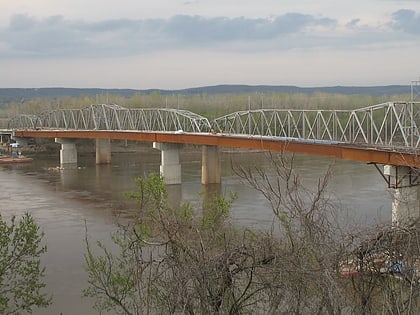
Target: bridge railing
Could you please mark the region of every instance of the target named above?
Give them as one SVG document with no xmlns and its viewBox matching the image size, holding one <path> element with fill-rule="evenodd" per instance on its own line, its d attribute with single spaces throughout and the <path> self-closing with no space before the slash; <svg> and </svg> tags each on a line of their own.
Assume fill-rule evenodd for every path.
<svg viewBox="0 0 420 315">
<path fill-rule="evenodd" d="M 262 136 L 325 141 L 355 144 L 362 144 L 385 147 L 391 147 L 420 148 L 420 139 L 418 126 L 420 125 L 420 103 L 406 102 L 391 103 L 391 102 L 351 111 L 341 110 L 297 110 L 263 109 L 236 112 L 213 120 L 213 128 L 219 132 L 255 136 Z"/>
</svg>

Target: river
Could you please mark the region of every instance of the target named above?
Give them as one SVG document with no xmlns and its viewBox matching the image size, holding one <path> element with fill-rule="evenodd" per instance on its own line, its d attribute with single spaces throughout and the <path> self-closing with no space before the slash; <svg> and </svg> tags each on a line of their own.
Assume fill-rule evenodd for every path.
<svg viewBox="0 0 420 315">
<path fill-rule="evenodd" d="M 135 178 L 153 171 L 158 173 L 160 160 L 158 151 L 142 151 L 137 153 L 113 153 L 111 165 L 95 166 L 95 155 L 89 154 L 79 157 L 77 169 L 57 170 L 58 158 L 49 158 L 34 156 L 34 160 L 31 164 L 6 166 L 0 167 L 0 196 L 2 201 L 0 211 L 3 217 L 7 218 L 13 215 L 19 216 L 28 211 L 33 215 L 45 234 L 44 239 L 48 249 L 43 258 L 47 273 L 46 277 L 47 291 L 53 293 L 53 303 L 49 308 L 36 310 L 33 314 L 96 314 L 91 308 L 92 301 L 81 297 L 81 290 L 86 287 L 86 274 L 84 268 L 84 252 L 85 225 L 87 226 L 89 239 L 109 241 L 109 233 L 116 229 L 117 223 L 127 219 L 135 209 L 135 205 L 126 201 L 123 193 L 135 189 Z M 329 191 L 331 197 L 337 204 L 337 211 L 350 211 L 354 219 L 362 224 L 391 221 L 391 194 L 382 178 L 373 166 L 345 160 L 336 160 L 296 155 L 294 164 L 298 173 L 302 175 L 303 182 L 313 186 L 325 172 L 329 165 L 332 165 L 332 175 Z M 268 165 L 265 154 L 253 152 L 224 152 L 222 156 L 222 183 L 219 190 L 224 193 L 237 192 L 238 198 L 232 209 L 232 220 L 239 225 L 263 229 L 269 228 L 273 218 L 269 204 L 260 193 L 247 186 L 231 169 L 231 161 L 245 165 Z M 197 203 L 202 189 L 200 182 L 201 163 L 199 152 L 182 153 L 182 184 L 169 187 L 171 203 L 188 202 Z"/>
</svg>

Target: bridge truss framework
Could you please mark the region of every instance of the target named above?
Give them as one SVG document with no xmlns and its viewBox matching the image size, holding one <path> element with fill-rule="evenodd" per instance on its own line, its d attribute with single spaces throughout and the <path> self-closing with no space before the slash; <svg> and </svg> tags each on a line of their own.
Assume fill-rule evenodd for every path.
<svg viewBox="0 0 420 315">
<path fill-rule="evenodd" d="M 39 116 L 31 115 L 19 115 L 9 121 L 8 128 L 15 129 L 40 129 L 44 128 L 63 129 L 90 130 L 132 130 L 155 131 L 175 131 L 196 132 L 209 132 L 211 128 L 210 124 L 207 118 L 186 110 L 168 109 L 128 109 L 115 104 L 95 104 L 83 109 L 61 109 L 50 111 Z"/>
<path fill-rule="evenodd" d="M 333 143 L 342 143 L 364 145 L 385 148 L 398 148 L 406 150 L 418 150 L 420 146 L 420 136 L 418 127 L 420 126 L 420 102 L 390 102 L 350 111 L 342 110 L 293 110 L 267 109 L 240 111 L 215 119 L 214 124 L 216 130 L 226 133 L 274 137 L 293 140 L 302 140 L 325 141 Z"/>
<path fill-rule="evenodd" d="M 186 110 L 152 108 L 154 109 L 129 109 L 116 105 L 99 104 L 91 105 L 83 109 L 62 109 L 51 111 L 39 116 L 33 115 L 19 115 L 9 121 L 8 128 L 13 129 L 45 129 L 104 130 L 123 130 L 202 133 L 214 132 L 235 135 L 269 137 L 281 140 L 322 142 L 358 145 L 364 145 L 384 149 L 417 152 L 420 147 L 420 102 L 389 102 L 354 110 L 296 110 L 266 109 L 242 111 L 236 112 L 217 118 L 210 122 L 207 118 Z"/>
</svg>

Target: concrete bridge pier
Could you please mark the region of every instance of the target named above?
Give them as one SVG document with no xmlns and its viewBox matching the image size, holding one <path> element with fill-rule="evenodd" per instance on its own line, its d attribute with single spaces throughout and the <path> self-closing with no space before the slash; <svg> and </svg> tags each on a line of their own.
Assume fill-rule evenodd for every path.
<svg viewBox="0 0 420 315">
<path fill-rule="evenodd" d="M 400 166 L 384 165 L 384 174 L 390 188 L 394 188 L 392 204 L 392 224 L 395 226 L 402 226 L 410 224 L 416 220 L 420 220 L 420 170 L 404 166 Z"/>
<path fill-rule="evenodd" d="M 201 183 L 205 185 L 210 184 L 221 184 L 221 166 L 219 150 L 219 146 L 208 146 L 204 145 L 202 148 L 202 172 Z"/>
<path fill-rule="evenodd" d="M 72 139 L 60 138 L 55 138 L 55 142 L 61 144 L 60 155 L 60 165 L 71 164 L 77 164 L 77 157 L 76 140 Z"/>
<path fill-rule="evenodd" d="M 10 137 L 9 135 L 1 134 L 0 135 L 0 142 L 1 144 L 10 142 Z"/>
<path fill-rule="evenodd" d="M 96 139 L 96 164 L 110 164 L 111 162 L 111 143 L 110 139 Z"/>
<path fill-rule="evenodd" d="M 163 177 L 166 184 L 182 184 L 181 175 L 180 152 L 182 144 L 172 143 L 165 143 L 153 142 L 153 148 L 157 149 L 161 151 L 161 159 L 160 172 Z"/>
</svg>

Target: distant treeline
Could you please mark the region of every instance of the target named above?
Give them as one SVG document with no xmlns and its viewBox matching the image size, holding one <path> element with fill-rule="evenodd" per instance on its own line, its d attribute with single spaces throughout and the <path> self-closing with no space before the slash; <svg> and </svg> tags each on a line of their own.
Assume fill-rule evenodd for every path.
<svg viewBox="0 0 420 315">
<path fill-rule="evenodd" d="M 302 93 L 306 94 L 319 93 L 339 94 L 350 95 L 369 95 L 378 96 L 404 94 L 410 94 L 410 86 L 406 85 L 374 86 L 363 87 L 359 86 L 309 87 L 285 86 L 259 85 L 218 85 L 214 86 L 199 87 L 176 90 L 150 89 L 145 90 L 125 89 L 110 89 L 88 88 L 0 88 L 0 103 L 23 101 L 36 98 L 78 97 L 83 96 L 92 96 L 108 94 L 127 97 L 131 97 L 137 94 L 147 94 L 158 93 L 162 95 L 170 95 L 174 94 L 185 95 L 208 94 L 230 94 L 253 93 Z"/>
<path fill-rule="evenodd" d="M 241 110 L 266 108 L 325 109 L 351 109 L 364 107 L 389 101 L 405 101 L 410 99 L 410 86 L 395 85 L 391 86 L 363 87 L 333 87 L 303 88 L 292 86 L 277 86 L 219 85 L 217 86 L 201 87 L 179 90 L 157 90 L 105 89 L 46 88 L 34 89 L 12 88 L 0 90 L 0 117 L 7 118 L 23 113 L 28 114 L 38 114 L 58 108 L 82 108 L 95 103 L 117 104 L 126 107 L 154 108 L 161 107 L 187 109 L 206 116 L 212 118 L 231 112 Z"/>
</svg>

